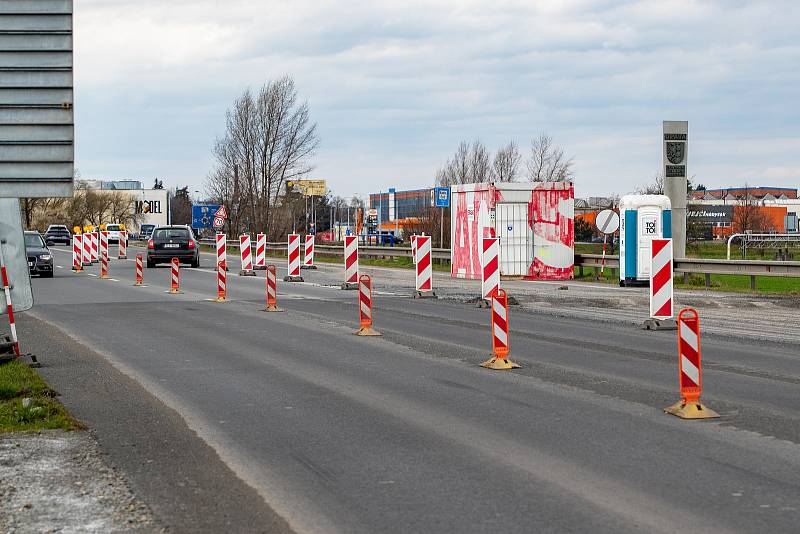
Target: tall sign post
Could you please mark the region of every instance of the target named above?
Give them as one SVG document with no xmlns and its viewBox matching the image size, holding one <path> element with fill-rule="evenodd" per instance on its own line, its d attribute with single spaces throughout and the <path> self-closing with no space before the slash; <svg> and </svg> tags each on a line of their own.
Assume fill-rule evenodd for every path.
<svg viewBox="0 0 800 534">
<path fill-rule="evenodd" d="M 687 197 L 688 182 L 687 177 L 688 143 L 688 121 L 663 121 L 663 154 L 664 176 L 664 193 L 670 198 L 672 214 L 672 235 L 675 258 L 685 258 L 686 243 Z"/>
<path fill-rule="evenodd" d="M 443 238 L 444 230 L 443 232 L 444 224 L 444 210 L 450 207 L 450 187 L 436 187 L 434 190 L 434 205 L 440 208 L 440 247 L 444 247 Z"/>
</svg>

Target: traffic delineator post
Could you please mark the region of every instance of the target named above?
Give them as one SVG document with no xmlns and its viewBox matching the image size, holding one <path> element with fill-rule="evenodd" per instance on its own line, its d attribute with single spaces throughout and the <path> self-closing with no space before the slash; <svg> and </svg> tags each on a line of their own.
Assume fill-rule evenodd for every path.
<svg viewBox="0 0 800 534">
<path fill-rule="evenodd" d="M 73 249 L 73 263 L 72 270 L 75 272 L 81 272 L 82 268 L 83 242 L 83 238 L 82 234 L 75 234 L 72 241 Z"/>
<path fill-rule="evenodd" d="M 284 311 L 277 307 L 277 271 L 275 265 L 266 265 L 266 307 L 264 311 L 269 312 L 279 312 Z"/>
<path fill-rule="evenodd" d="M 491 325 L 493 350 L 493 357 L 486 361 L 479 364 L 483 367 L 495 370 L 507 370 L 522 367 L 508 359 L 509 349 L 508 304 L 508 297 L 504 289 L 498 289 L 492 295 Z"/>
<path fill-rule="evenodd" d="M 137 254 L 135 258 L 135 283 L 132 285 L 139 287 L 143 286 L 143 254 Z"/>
<path fill-rule="evenodd" d="M 215 237 L 216 243 L 216 264 L 219 264 L 221 262 L 225 265 L 227 271 L 226 250 L 226 234 L 222 233 L 216 233 Z"/>
<path fill-rule="evenodd" d="M 241 270 L 238 276 L 257 276 L 253 269 L 251 239 L 250 235 L 240 235 L 239 242 L 240 240 L 240 250 Z"/>
<path fill-rule="evenodd" d="M 304 251 L 304 255 L 303 264 L 301 265 L 301 269 L 306 269 L 315 270 L 318 268 L 314 264 L 314 253 L 315 237 L 312 233 L 305 236 Z"/>
<path fill-rule="evenodd" d="M 284 281 L 289 282 L 303 282 L 304 280 L 300 273 L 300 234 L 289 234 L 287 242 L 287 259 L 288 273 L 286 277 L 284 277 Z"/>
<path fill-rule="evenodd" d="M 416 264 L 416 241 L 417 235 L 415 234 L 410 237 L 410 238 L 412 257 L 412 264 Z"/>
<path fill-rule="evenodd" d="M 82 237 L 82 248 L 83 246 L 82 255 L 82 259 L 81 259 L 83 267 L 91 266 L 91 237 L 89 233 L 85 233 L 81 235 Z"/>
<path fill-rule="evenodd" d="M 381 336 L 382 334 L 372 328 L 373 323 L 372 304 L 372 287 L 370 275 L 362 275 L 359 279 L 359 305 L 360 329 L 354 333 L 360 336 Z"/>
<path fill-rule="evenodd" d="M 171 263 L 171 267 L 170 288 L 168 293 L 172 294 L 176 294 L 181 293 L 180 288 L 180 277 L 179 258 L 172 258 Z"/>
<path fill-rule="evenodd" d="M 432 286 L 432 262 L 431 237 L 421 235 L 416 237 L 415 242 L 416 246 L 415 279 L 415 284 L 416 290 L 414 294 L 414 298 L 437 298 Z"/>
<path fill-rule="evenodd" d="M 226 266 L 224 261 L 217 263 L 217 297 L 212 301 L 219 303 L 227 302 L 227 271 Z"/>
<path fill-rule="evenodd" d="M 99 239 L 97 230 L 90 233 L 91 255 L 91 262 L 96 264 L 99 260 L 99 242 L 98 244 Z"/>
<path fill-rule="evenodd" d="M 255 261 L 254 270 L 266 270 L 266 235 L 262 233 L 258 233 L 256 236 L 256 248 Z"/>
<path fill-rule="evenodd" d="M 127 259 L 127 231 L 120 230 L 118 233 L 118 259 Z"/>
<path fill-rule="evenodd" d="M 0 247 L 0 280 L 5 296 L 7 313 L 10 331 L 10 340 L 13 345 L 13 349 L 15 358 L 19 358 L 21 355 L 13 310 L 13 305 L 11 295 L 11 288 L 4 258 L 2 247 Z"/>
<path fill-rule="evenodd" d="M 700 401 L 702 389 L 701 351 L 700 342 L 700 322 L 698 312 L 692 308 L 684 308 L 678 315 L 678 340 L 679 380 L 681 400 L 663 411 L 684 419 L 695 419 L 718 418 L 719 414 L 703 405 Z"/>
<path fill-rule="evenodd" d="M 101 259 L 105 255 L 106 257 L 110 256 L 109 251 L 109 232 L 102 229 L 99 233 L 100 238 L 99 249 L 99 255 Z"/>
<path fill-rule="evenodd" d="M 340 288 L 347 290 L 353 290 L 358 289 L 359 283 L 358 236 L 345 236 L 344 243 L 345 281 Z"/>
<path fill-rule="evenodd" d="M 478 300 L 477 307 L 482 308 L 487 308 L 491 306 L 491 300 L 492 294 L 500 288 L 500 274 L 499 255 L 500 249 L 499 238 L 495 237 L 483 237 L 481 245 L 481 298 Z"/>
<path fill-rule="evenodd" d="M 674 318 L 673 303 L 673 244 L 672 239 L 651 239 L 650 256 L 651 265 L 650 274 L 650 318 L 643 323 L 642 328 L 650 330 L 675 330 L 678 326 Z"/>
<path fill-rule="evenodd" d="M 109 262 L 107 250 L 101 254 L 101 270 L 99 278 L 104 279 L 108 279 L 109 277 L 108 271 L 110 266 L 108 264 Z"/>
</svg>

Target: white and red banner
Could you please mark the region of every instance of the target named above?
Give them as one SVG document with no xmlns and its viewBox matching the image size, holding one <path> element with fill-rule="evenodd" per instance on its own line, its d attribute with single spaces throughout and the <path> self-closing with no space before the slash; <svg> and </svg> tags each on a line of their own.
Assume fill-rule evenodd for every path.
<svg viewBox="0 0 800 534">
<path fill-rule="evenodd" d="M 256 234 L 256 243 L 255 266 L 256 269 L 266 269 L 266 235 L 262 233 Z"/>
<path fill-rule="evenodd" d="M 314 252 L 315 236 L 311 234 L 305 235 L 304 260 L 304 267 L 314 267 Z"/>
<path fill-rule="evenodd" d="M 85 267 L 91 265 L 92 256 L 91 251 L 91 234 L 87 233 L 81 235 L 82 239 L 82 263 Z"/>
<path fill-rule="evenodd" d="M 127 259 L 127 238 L 128 236 L 127 231 L 118 231 L 118 259 Z"/>
<path fill-rule="evenodd" d="M 242 271 L 248 272 L 253 270 L 251 240 L 250 235 L 240 235 L 239 242 L 240 240 L 240 255 L 241 265 Z"/>
<path fill-rule="evenodd" d="M 109 256 L 109 231 L 100 231 L 100 235 L 99 254 L 101 258 L 105 255 L 106 257 Z"/>
<path fill-rule="evenodd" d="M 416 291 L 423 292 L 432 291 L 432 274 L 431 251 L 431 238 L 428 236 L 417 236 L 416 241 L 416 263 L 415 267 L 416 275 Z"/>
<path fill-rule="evenodd" d="M 300 277 L 300 234 L 290 234 L 288 237 L 288 276 L 295 277 Z"/>
<path fill-rule="evenodd" d="M 673 304 L 673 246 L 672 239 L 652 239 L 651 244 L 650 301 L 650 317 L 654 319 L 669 319 L 674 317 Z"/>
<path fill-rule="evenodd" d="M 495 237 L 483 237 L 481 246 L 482 254 L 481 258 L 482 268 L 481 287 L 482 297 L 487 300 L 491 299 L 493 294 L 500 288 L 500 266 L 499 262 L 500 244 L 500 239 Z"/>
<path fill-rule="evenodd" d="M 91 258 L 91 262 L 95 263 L 99 261 L 99 240 L 98 233 L 99 232 L 95 231 L 90 233 Z"/>
<path fill-rule="evenodd" d="M 345 236 L 344 243 L 345 275 L 345 282 L 348 284 L 358 284 L 358 272 L 359 268 L 358 255 L 358 236 Z"/>
</svg>

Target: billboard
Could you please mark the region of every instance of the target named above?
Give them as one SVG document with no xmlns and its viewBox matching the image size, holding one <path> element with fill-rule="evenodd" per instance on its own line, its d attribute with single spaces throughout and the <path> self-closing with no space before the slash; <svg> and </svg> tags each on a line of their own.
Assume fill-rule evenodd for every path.
<svg viewBox="0 0 800 534">
<path fill-rule="evenodd" d="M 5 0 L 0 3 L 0 37 L 3 41 L 0 56 L 0 176 L 0 197 L 68 197 L 73 195 L 74 152 L 72 0 L 12 1 Z"/>
<path fill-rule="evenodd" d="M 286 184 L 287 190 L 301 193 L 304 196 L 325 196 L 327 193 L 326 180 L 294 180 L 292 181 L 287 181 Z"/>
<path fill-rule="evenodd" d="M 198 229 L 212 229 L 214 216 L 219 209 L 221 205 L 194 205 L 192 208 L 192 227 Z"/>
<path fill-rule="evenodd" d="M 727 205 L 707 205 L 689 204 L 687 211 L 687 218 L 695 222 L 710 224 L 717 224 L 732 223 L 733 217 L 734 207 Z"/>
</svg>

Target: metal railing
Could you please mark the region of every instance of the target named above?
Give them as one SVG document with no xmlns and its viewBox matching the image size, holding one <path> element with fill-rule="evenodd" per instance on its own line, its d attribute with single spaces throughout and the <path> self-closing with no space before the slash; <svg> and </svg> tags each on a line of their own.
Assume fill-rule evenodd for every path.
<svg viewBox="0 0 800 534">
<path fill-rule="evenodd" d="M 731 235 L 727 241 L 727 259 L 731 260 L 731 244 L 734 239 L 739 239 L 741 243 L 740 247 L 743 251 L 744 257 L 746 257 L 748 246 L 752 248 L 779 248 L 785 246 L 796 246 L 800 245 L 800 234 L 783 234 L 741 233 L 736 233 Z"/>
</svg>

